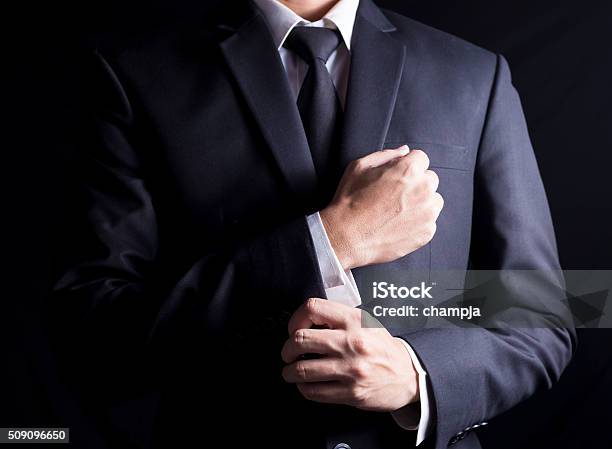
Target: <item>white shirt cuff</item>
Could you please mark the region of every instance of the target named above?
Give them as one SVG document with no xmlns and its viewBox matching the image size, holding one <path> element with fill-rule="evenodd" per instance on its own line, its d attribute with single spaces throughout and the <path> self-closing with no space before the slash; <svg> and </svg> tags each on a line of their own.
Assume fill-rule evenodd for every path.
<svg viewBox="0 0 612 449">
<path fill-rule="evenodd" d="M 392 416 L 401 427 L 407 430 L 417 430 L 416 446 L 420 445 L 427 436 L 429 427 L 430 415 L 430 404 L 426 378 L 427 374 L 417 357 L 411 346 L 404 339 L 398 338 L 404 343 L 412 362 L 418 374 L 420 411 L 420 415 L 416 413 L 417 404 L 410 404 L 403 408 L 392 412 Z"/>
<path fill-rule="evenodd" d="M 306 217 L 307 222 L 313 242 L 326 295 L 328 300 L 336 301 L 352 307 L 361 305 L 361 298 L 352 273 L 350 270 L 344 270 L 337 257 L 330 242 L 318 212 Z"/>
</svg>

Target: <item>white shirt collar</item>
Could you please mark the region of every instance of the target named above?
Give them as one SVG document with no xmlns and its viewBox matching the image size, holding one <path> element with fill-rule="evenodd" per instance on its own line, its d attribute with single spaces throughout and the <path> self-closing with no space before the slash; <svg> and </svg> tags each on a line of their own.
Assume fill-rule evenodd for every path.
<svg viewBox="0 0 612 449">
<path fill-rule="evenodd" d="M 284 42 L 292 30 L 297 25 L 307 25 L 312 24 L 316 26 L 321 26 L 338 29 L 348 50 L 350 51 L 350 46 L 359 0 L 339 0 L 322 19 L 316 22 L 311 22 L 301 17 L 285 5 L 276 0 L 253 0 L 263 13 L 270 27 L 275 45 L 279 49 L 283 46 Z"/>
</svg>

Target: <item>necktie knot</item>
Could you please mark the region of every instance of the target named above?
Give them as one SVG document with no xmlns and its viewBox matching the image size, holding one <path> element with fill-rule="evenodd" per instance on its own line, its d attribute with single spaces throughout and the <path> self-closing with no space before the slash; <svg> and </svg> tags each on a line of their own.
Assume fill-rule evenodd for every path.
<svg viewBox="0 0 612 449">
<path fill-rule="evenodd" d="M 316 59 L 322 60 L 325 64 L 333 52 L 340 45 L 340 37 L 337 31 L 331 29 L 315 27 L 294 27 L 284 44 L 284 47 L 295 53 L 309 65 Z"/>
</svg>

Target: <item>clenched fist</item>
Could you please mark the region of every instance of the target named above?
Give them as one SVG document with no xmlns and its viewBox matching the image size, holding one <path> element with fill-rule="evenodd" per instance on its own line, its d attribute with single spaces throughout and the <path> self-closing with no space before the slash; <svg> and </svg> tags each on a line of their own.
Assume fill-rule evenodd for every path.
<svg viewBox="0 0 612 449">
<path fill-rule="evenodd" d="M 344 269 L 392 261 L 404 256 L 427 244 L 434 236 L 436 229 L 436 221 L 443 207 L 443 198 L 437 191 L 439 180 L 437 175 L 429 169 L 429 159 L 422 150 L 410 150 L 405 146 L 397 149 L 375 152 L 351 163 L 347 168 L 331 203 L 319 213 L 333 248 Z"/>
<path fill-rule="evenodd" d="M 361 324 L 361 310 L 335 302 L 311 297 L 293 315 L 289 322 L 289 338 L 284 345 L 281 355 L 286 364 L 282 374 L 286 382 L 294 383 L 305 398 L 316 402 L 342 404 L 373 411 L 396 411 L 419 400 L 418 374 L 403 342 L 391 336 L 385 328 L 363 328 Z M 316 358 L 303 357 L 316 354 Z"/>
</svg>

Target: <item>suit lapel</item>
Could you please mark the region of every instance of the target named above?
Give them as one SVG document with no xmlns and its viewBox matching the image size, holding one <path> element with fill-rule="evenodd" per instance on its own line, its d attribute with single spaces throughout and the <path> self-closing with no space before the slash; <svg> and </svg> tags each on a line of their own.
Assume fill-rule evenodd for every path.
<svg viewBox="0 0 612 449">
<path fill-rule="evenodd" d="M 233 34 L 221 42 L 221 48 L 230 69 L 241 91 L 265 138 L 286 181 L 294 192 L 305 199 L 315 190 L 317 181 L 314 166 L 295 100 L 289 86 L 285 71 L 264 18 L 259 10 L 255 9 L 249 2 L 248 11 L 239 20 L 237 25 L 222 24 L 219 28 L 234 30 Z"/>
<path fill-rule="evenodd" d="M 350 161 L 382 148 L 389 126 L 394 108 L 403 71 L 405 56 L 405 46 L 388 34 L 396 29 L 370 0 L 361 0 L 356 19 L 351 48 L 351 62 L 340 153 L 340 169 L 344 169 Z"/>
<path fill-rule="evenodd" d="M 219 25 L 220 29 L 232 32 L 220 45 L 223 55 L 286 181 L 293 191 L 303 198 L 308 198 L 316 189 L 317 179 L 311 155 L 296 104 L 289 86 L 285 71 L 263 16 L 249 1 L 246 5 L 237 7 L 229 21 Z M 361 0 L 356 19 L 351 46 L 351 62 L 339 158 L 341 170 L 351 161 L 382 148 L 389 126 L 397 97 L 406 57 L 406 49 L 403 44 L 389 35 L 395 28 L 371 0 Z M 413 65 L 407 68 L 411 73 L 415 70 Z"/>
</svg>

